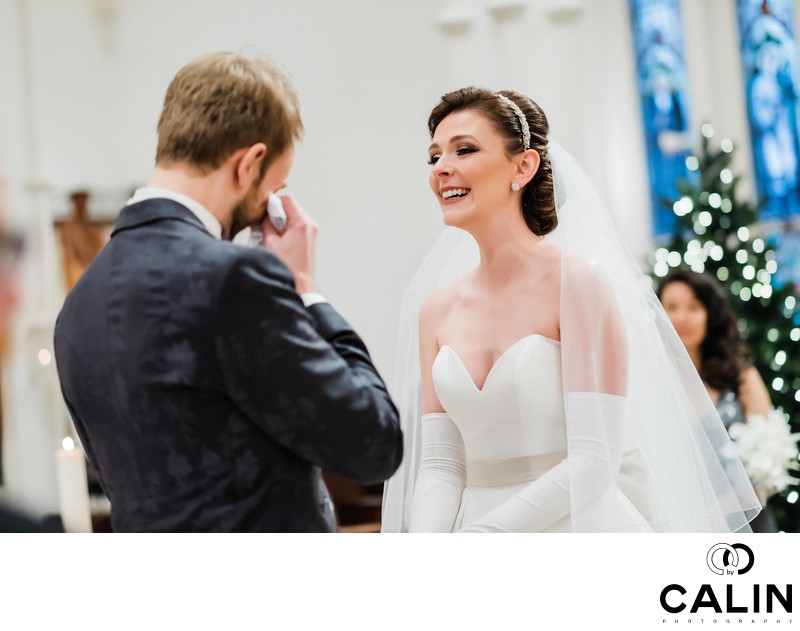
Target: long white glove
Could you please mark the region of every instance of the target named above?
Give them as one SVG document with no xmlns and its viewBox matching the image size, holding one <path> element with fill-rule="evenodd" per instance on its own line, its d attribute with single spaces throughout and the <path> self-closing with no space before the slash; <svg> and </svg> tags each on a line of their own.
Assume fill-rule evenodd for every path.
<svg viewBox="0 0 800 631">
<path fill-rule="evenodd" d="M 615 485 L 621 462 L 625 423 L 625 397 L 595 393 L 569 393 L 566 398 L 566 414 L 568 430 L 568 457 L 524 488 L 516 495 L 475 521 L 462 527 L 458 532 L 541 532 L 589 501 L 597 497 Z M 571 497 L 570 487 L 580 489 L 580 497 Z"/>
<path fill-rule="evenodd" d="M 408 532 L 451 532 L 460 507 L 461 498 L 466 479 L 465 452 L 460 432 L 448 414 L 444 413 L 424 414 L 421 419 L 421 459 L 416 481 Z"/>
</svg>

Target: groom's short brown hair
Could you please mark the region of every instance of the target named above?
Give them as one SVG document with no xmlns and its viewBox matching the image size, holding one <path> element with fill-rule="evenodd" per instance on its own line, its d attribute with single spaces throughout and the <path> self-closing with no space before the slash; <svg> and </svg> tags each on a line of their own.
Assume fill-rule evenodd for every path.
<svg viewBox="0 0 800 631">
<path fill-rule="evenodd" d="M 262 142 L 267 145 L 267 155 L 261 166 L 263 175 L 270 163 L 302 136 L 303 129 L 296 92 L 286 72 L 274 61 L 264 57 L 248 58 L 231 52 L 218 52 L 199 57 L 182 68 L 168 86 L 158 126 L 157 164 L 166 165 L 177 162 L 188 163 L 204 174 L 218 167 L 238 149 Z"/>
</svg>

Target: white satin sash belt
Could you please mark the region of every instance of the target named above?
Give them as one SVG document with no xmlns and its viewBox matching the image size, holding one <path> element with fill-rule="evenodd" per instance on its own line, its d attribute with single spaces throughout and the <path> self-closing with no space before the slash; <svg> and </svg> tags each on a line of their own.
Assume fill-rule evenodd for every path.
<svg viewBox="0 0 800 631">
<path fill-rule="evenodd" d="M 508 486 L 533 481 L 561 462 L 567 456 L 567 452 L 552 452 L 546 454 L 505 458 L 473 460 L 467 461 L 467 486 L 474 487 L 487 487 Z"/>
</svg>

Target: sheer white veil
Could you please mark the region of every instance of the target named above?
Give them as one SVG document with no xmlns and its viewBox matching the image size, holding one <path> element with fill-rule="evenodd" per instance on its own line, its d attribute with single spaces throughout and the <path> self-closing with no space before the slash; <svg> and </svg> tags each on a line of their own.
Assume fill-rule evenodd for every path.
<svg viewBox="0 0 800 631">
<path fill-rule="evenodd" d="M 576 475 L 570 477 L 571 529 L 585 532 L 653 530 L 680 532 L 728 532 L 749 530 L 748 524 L 761 507 L 714 406 L 685 349 L 644 274 L 622 242 L 606 206 L 575 158 L 551 140 L 547 146 L 554 176 L 558 228 L 545 238 L 561 248 L 561 362 L 566 406 L 571 394 L 595 393 L 599 397 L 621 394 L 626 398 L 623 459 L 610 458 L 609 473 L 637 509 L 638 518 L 612 509 L 612 494 L 593 499 Z M 420 384 L 418 356 L 418 311 L 425 297 L 436 288 L 450 284 L 472 270 L 480 262 L 477 246 L 469 233 L 451 227 L 445 229 L 407 287 L 401 305 L 397 360 L 393 393 L 401 414 L 405 438 L 405 456 L 399 471 L 385 484 L 382 528 L 383 532 L 407 532 L 420 453 Z M 600 423 L 603 409 L 584 406 L 581 414 Z M 608 383 L 610 373 L 624 376 L 626 383 L 622 393 Z M 568 422 L 567 451 L 573 446 Z"/>
</svg>

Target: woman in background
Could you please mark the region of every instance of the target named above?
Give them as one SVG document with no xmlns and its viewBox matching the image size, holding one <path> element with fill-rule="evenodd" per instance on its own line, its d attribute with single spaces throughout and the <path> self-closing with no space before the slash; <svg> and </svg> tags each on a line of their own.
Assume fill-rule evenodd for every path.
<svg viewBox="0 0 800 631">
<path fill-rule="evenodd" d="M 660 282 L 657 294 L 695 366 L 727 430 L 736 422 L 745 422 L 747 415 L 760 415 L 766 417 L 773 408 L 766 386 L 756 368 L 748 361 L 746 348 L 736 324 L 736 319 L 721 286 L 710 276 L 685 270 L 675 270 Z M 754 532 L 777 532 L 774 517 L 767 507 L 750 524 Z M 766 498 L 759 495 L 761 502 L 766 505 Z"/>
</svg>

